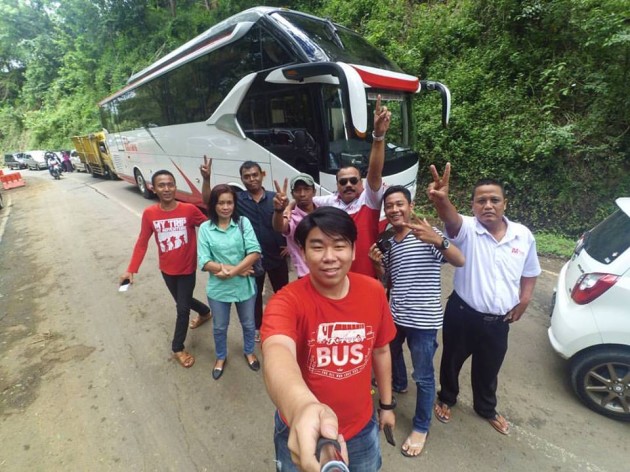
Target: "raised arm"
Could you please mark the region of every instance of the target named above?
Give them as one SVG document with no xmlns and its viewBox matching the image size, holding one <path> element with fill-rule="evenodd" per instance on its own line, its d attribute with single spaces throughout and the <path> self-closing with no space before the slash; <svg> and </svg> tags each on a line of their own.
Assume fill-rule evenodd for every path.
<svg viewBox="0 0 630 472">
<path fill-rule="evenodd" d="M 382 177 L 385 155 L 385 137 L 390 125 L 391 113 L 385 106 L 381 106 L 381 96 L 378 94 L 374 115 L 374 136 L 370 153 L 367 177 L 367 182 L 371 190 L 375 192 L 381 188 L 382 184 Z"/>
<path fill-rule="evenodd" d="M 211 173 L 212 159 L 208 159 L 206 155 L 204 155 L 204 163 L 200 167 L 200 173 L 202 177 L 202 193 L 203 203 L 207 205 L 209 201 L 210 197 L 211 190 L 210 181 Z"/>
<path fill-rule="evenodd" d="M 433 179 L 429 185 L 427 191 L 428 198 L 433 202 L 438 214 L 439 218 L 444 222 L 447 232 L 450 237 L 456 237 L 461 227 L 463 220 L 450 200 L 448 196 L 451 165 L 447 162 L 443 176 L 440 176 L 435 166 L 431 164 L 430 169 Z"/>
<path fill-rule="evenodd" d="M 290 427 L 288 446 L 291 452 L 292 459 L 299 469 L 310 472 L 316 472 L 321 469 L 315 457 L 316 442 L 320 436 L 331 439 L 338 439 L 338 421 L 336 415 L 327 405 L 320 403 L 305 383 L 297 362 L 295 341 L 288 336 L 276 334 L 264 340 L 262 350 L 265 361 L 263 368 L 265 384 L 270 397 Z"/>
</svg>

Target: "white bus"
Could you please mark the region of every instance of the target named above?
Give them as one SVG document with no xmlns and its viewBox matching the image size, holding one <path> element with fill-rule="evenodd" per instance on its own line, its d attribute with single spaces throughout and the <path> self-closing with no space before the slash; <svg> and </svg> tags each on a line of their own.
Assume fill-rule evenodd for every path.
<svg viewBox="0 0 630 472">
<path fill-rule="evenodd" d="M 378 50 L 357 34 L 328 20 L 282 8 L 256 7 L 226 19 L 131 77 L 125 87 L 99 103 L 102 121 L 116 173 L 120 178 L 137 185 L 146 198 L 152 197 L 150 178 L 158 169 L 168 169 L 176 176 L 178 183 L 177 199 L 202 205 L 199 166 L 205 155 L 213 159 L 211 185 L 226 183 L 242 188 L 239 173 L 240 164 L 248 159 L 257 162 L 266 173 L 264 187 L 273 190 L 273 180 L 282 181 L 299 171 L 313 175 L 319 195 L 336 191 L 335 171 L 346 165 L 355 165 L 366 174 L 371 143 L 371 118 L 378 93 L 392 112 L 392 122 L 388 134 L 383 178 L 389 184 L 406 185 L 415 194 L 418 158 L 413 149 L 412 96 L 421 90 L 439 90 L 442 95 L 442 121 L 446 125 L 450 109 L 450 92 L 440 83 L 423 81 L 404 73 Z"/>
<path fill-rule="evenodd" d="M 332 323 L 323 323 L 319 325 L 317 336 L 317 343 L 322 344 L 332 344 L 363 342 L 366 338 L 366 329 L 364 323 L 352 322 L 334 322 Z"/>
</svg>

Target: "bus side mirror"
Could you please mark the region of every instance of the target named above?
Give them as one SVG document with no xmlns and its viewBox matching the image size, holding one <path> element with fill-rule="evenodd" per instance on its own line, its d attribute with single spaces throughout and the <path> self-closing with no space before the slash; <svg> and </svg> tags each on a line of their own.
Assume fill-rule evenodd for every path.
<svg viewBox="0 0 630 472">
<path fill-rule="evenodd" d="M 421 86 L 421 90 L 434 91 L 439 91 L 441 95 L 442 103 L 442 123 L 443 127 L 448 127 L 449 120 L 450 116 L 451 102 L 451 97 L 450 90 L 446 86 L 441 83 L 433 81 L 422 80 L 420 82 Z"/>
</svg>

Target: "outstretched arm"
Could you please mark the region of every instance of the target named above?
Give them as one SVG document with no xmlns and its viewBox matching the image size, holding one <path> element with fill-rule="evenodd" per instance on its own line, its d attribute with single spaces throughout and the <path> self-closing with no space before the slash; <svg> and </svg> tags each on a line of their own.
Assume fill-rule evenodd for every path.
<svg viewBox="0 0 630 472">
<path fill-rule="evenodd" d="M 439 218 L 444 222 L 447 232 L 450 237 L 456 237 L 461 228 L 463 220 L 450 200 L 448 196 L 451 165 L 447 162 L 443 176 L 440 176 L 435 166 L 431 164 L 430 169 L 433 180 L 428 186 L 427 193 L 429 200 L 433 202 L 438 213 Z"/>
<path fill-rule="evenodd" d="M 458 247 L 456 247 L 452 242 L 447 249 L 440 249 L 444 238 L 438 234 L 425 218 L 421 220 L 418 218 L 415 223 L 404 223 L 404 226 L 410 228 L 413 235 L 418 239 L 428 244 L 434 245 L 443 255 L 444 259 L 455 267 L 459 267 L 464 266 L 465 258 Z"/>
<path fill-rule="evenodd" d="M 331 439 L 338 439 L 338 421 L 336 415 L 327 405 L 320 403 L 305 383 L 297 362 L 295 341 L 285 335 L 273 335 L 263 341 L 262 350 L 265 361 L 263 368 L 265 383 L 269 396 L 287 422 L 290 428 L 288 444 L 293 461 L 300 470 L 316 472 L 321 469 L 315 457 L 315 453 L 317 441 L 320 436 Z"/>
<path fill-rule="evenodd" d="M 374 134 L 377 138 L 373 139 L 369 160 L 369 164 L 367 176 L 367 182 L 371 190 L 376 192 L 382 187 L 382 177 L 385 155 L 385 142 L 384 138 L 389 128 L 391 117 L 391 113 L 385 106 L 381 106 L 381 96 L 378 94 L 374 115 Z"/>
</svg>

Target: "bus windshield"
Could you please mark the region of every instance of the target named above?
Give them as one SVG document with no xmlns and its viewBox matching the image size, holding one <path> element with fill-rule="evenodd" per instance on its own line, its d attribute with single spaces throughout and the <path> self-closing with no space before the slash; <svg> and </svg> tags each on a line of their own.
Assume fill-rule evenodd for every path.
<svg viewBox="0 0 630 472">
<path fill-rule="evenodd" d="M 346 110 L 342 105 L 342 95 L 339 88 L 331 85 L 323 85 L 323 98 L 329 148 L 326 172 L 335 173 L 338 168 L 350 165 L 358 167 L 364 176 L 367 172 L 372 140 L 372 123 L 368 122 L 368 129 L 365 138 L 349 135 L 348 130 L 343 124 L 347 123 Z M 412 150 L 411 109 L 411 96 L 407 93 L 387 91 L 369 91 L 367 95 L 368 116 L 373 116 L 376 103 L 377 95 L 381 95 L 381 104 L 388 107 L 392 114 L 392 119 L 386 140 L 384 175 L 395 173 L 417 161 L 417 153 Z"/>
<path fill-rule="evenodd" d="M 396 72 L 403 72 L 400 68 L 392 62 L 379 50 L 370 44 L 358 34 L 340 26 L 334 25 L 332 22 L 293 12 L 275 12 L 272 17 L 282 24 L 286 32 L 301 48 L 311 62 L 330 61 L 365 65 Z"/>
</svg>

